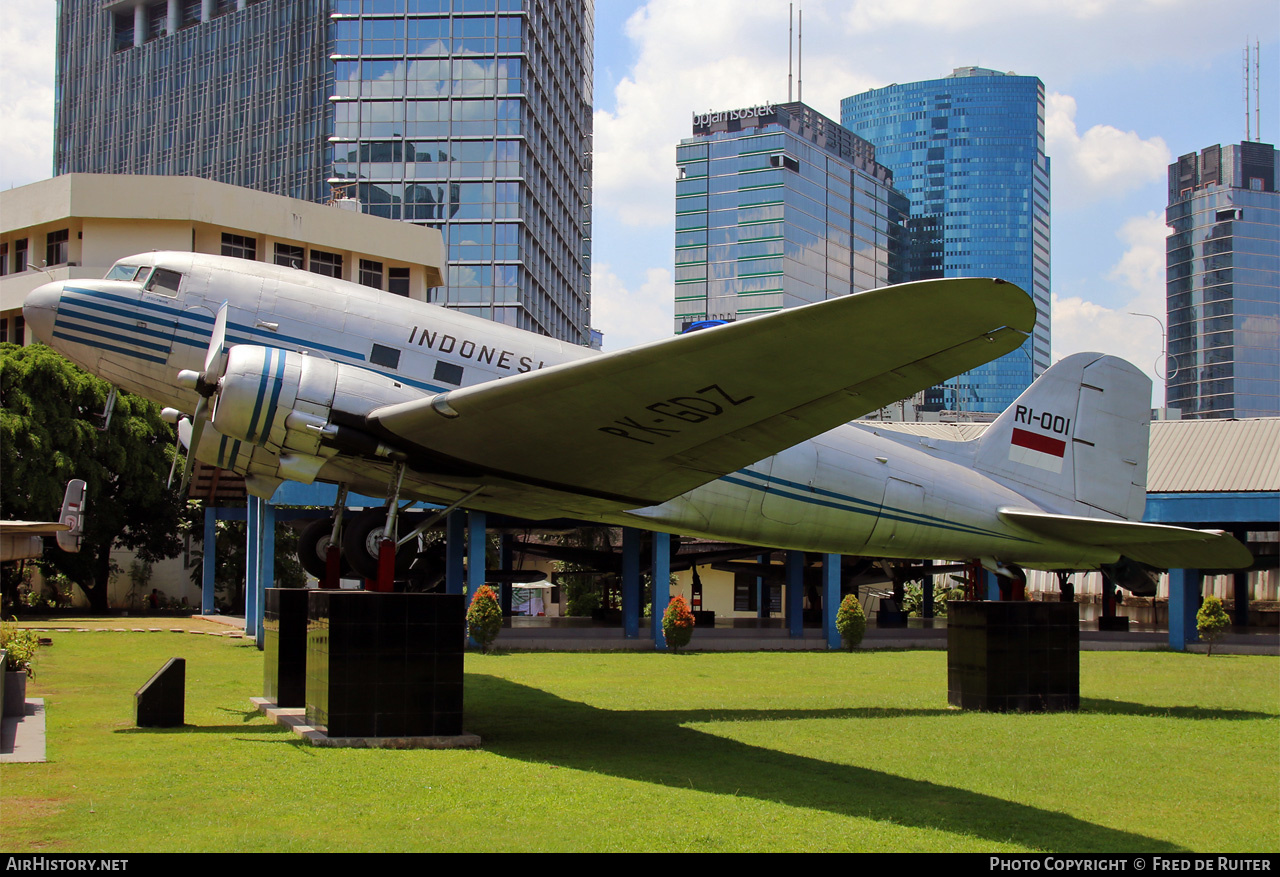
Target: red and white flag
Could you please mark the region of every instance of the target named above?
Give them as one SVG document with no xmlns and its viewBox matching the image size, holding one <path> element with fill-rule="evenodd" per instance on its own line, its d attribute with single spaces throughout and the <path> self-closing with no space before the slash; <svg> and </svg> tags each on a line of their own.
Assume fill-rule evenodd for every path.
<svg viewBox="0 0 1280 877">
<path fill-rule="evenodd" d="M 1014 427 L 1012 431 L 1009 459 L 1014 462 L 1032 466 L 1057 474 L 1061 473 L 1067 443 L 1062 440 Z"/>
</svg>

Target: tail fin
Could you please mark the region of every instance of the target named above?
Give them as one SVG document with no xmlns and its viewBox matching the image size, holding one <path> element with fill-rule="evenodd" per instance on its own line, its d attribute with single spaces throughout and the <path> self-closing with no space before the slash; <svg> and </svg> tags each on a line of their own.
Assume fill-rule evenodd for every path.
<svg viewBox="0 0 1280 877">
<path fill-rule="evenodd" d="M 55 536 L 58 544 L 62 550 L 73 553 L 78 552 L 83 531 L 84 504 L 86 488 L 86 482 L 79 479 L 71 479 L 67 485 L 59 521 L 69 526 L 69 530 L 56 532 Z"/>
<path fill-rule="evenodd" d="M 1064 358 L 1045 372 L 993 424 L 981 438 L 974 466 L 1002 481 L 1035 488 L 1089 506 L 1074 513 L 1090 517 L 1118 516 L 1127 520 L 1140 520 L 1145 506 L 1151 391 L 1151 380 L 1130 363 L 1113 356 L 1081 352 Z"/>
</svg>

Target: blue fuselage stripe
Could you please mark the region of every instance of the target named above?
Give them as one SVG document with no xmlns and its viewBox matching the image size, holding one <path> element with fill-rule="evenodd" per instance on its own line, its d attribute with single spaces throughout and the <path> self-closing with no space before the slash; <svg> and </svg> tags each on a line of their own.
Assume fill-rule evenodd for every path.
<svg viewBox="0 0 1280 877">
<path fill-rule="evenodd" d="M 1027 540 L 1014 536 L 969 525 L 957 524 L 932 516 L 884 506 L 824 489 L 813 488 L 783 479 L 772 479 L 747 468 L 730 475 L 722 476 L 722 481 L 799 502 L 900 522 L 973 535 L 977 535 L 1023 542 Z M 737 476 L 746 476 L 757 480 L 749 481 Z M 796 491 L 809 491 L 804 494 Z"/>
<path fill-rule="evenodd" d="M 134 335 L 108 331 L 95 325 L 85 325 L 81 323 L 82 318 L 74 317 L 64 321 L 59 313 L 59 317 L 55 322 L 55 328 L 70 332 L 79 332 L 89 336 L 106 339 L 124 344 L 131 344 L 143 349 L 168 355 L 171 346 L 142 340 Z M 124 327 L 125 332 L 129 331 L 128 327 Z M 114 326 L 118 324 L 107 323 Z"/>
<path fill-rule="evenodd" d="M 55 329 L 53 337 L 64 339 L 78 344 L 82 344 L 99 349 L 104 350 L 149 362 L 164 364 L 167 360 L 163 357 L 156 357 L 140 353 L 136 351 L 105 343 L 99 340 L 70 334 L 61 330 Z"/>
</svg>

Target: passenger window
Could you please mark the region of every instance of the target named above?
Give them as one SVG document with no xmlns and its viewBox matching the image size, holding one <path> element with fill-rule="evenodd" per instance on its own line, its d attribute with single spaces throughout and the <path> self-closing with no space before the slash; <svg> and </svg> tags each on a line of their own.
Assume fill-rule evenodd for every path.
<svg viewBox="0 0 1280 877">
<path fill-rule="evenodd" d="M 157 267 L 144 287 L 149 291 L 170 296 L 176 295 L 183 276 L 178 272 Z"/>
</svg>

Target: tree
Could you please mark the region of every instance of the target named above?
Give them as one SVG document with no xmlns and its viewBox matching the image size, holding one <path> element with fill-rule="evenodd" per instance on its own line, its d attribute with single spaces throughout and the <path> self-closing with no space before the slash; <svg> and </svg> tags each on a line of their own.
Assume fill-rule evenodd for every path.
<svg viewBox="0 0 1280 877">
<path fill-rule="evenodd" d="M 107 591 L 112 569 L 110 550 L 116 544 L 135 551 L 142 560 L 155 561 L 176 555 L 181 546 L 179 538 L 184 504 L 166 485 L 173 444 L 173 430 L 159 418 L 159 408 L 151 402 L 122 392 L 118 395 L 108 430 L 100 431 L 97 417 L 104 409 L 111 385 L 82 371 L 47 346 L 0 345 L 0 464 L 6 476 L 3 516 L 38 520 L 56 517 L 67 479 L 82 478 L 87 484 L 85 530 L 79 554 L 46 549 L 44 564 L 66 575 L 82 589 L 95 613 L 108 611 Z"/>
<path fill-rule="evenodd" d="M 481 647 L 483 652 L 487 654 L 501 630 L 503 618 L 497 596 L 490 586 L 481 585 L 474 595 L 466 616 L 470 635 Z"/>
<path fill-rule="evenodd" d="M 857 648 L 864 636 L 866 628 L 866 621 L 864 612 L 856 594 L 849 594 L 844 597 L 838 609 L 836 620 L 836 627 L 842 638 L 842 644 L 845 649 L 851 651 Z"/>
<path fill-rule="evenodd" d="M 676 651 L 688 645 L 691 639 L 695 624 L 695 619 L 683 595 L 675 595 L 671 599 L 663 615 L 662 626 L 667 645 Z"/>
<path fill-rule="evenodd" d="M 1200 638 L 1209 645 L 1208 654 L 1212 654 L 1213 643 L 1224 635 L 1231 623 L 1220 599 L 1215 596 L 1208 596 L 1204 600 L 1196 615 L 1197 628 Z"/>
</svg>

